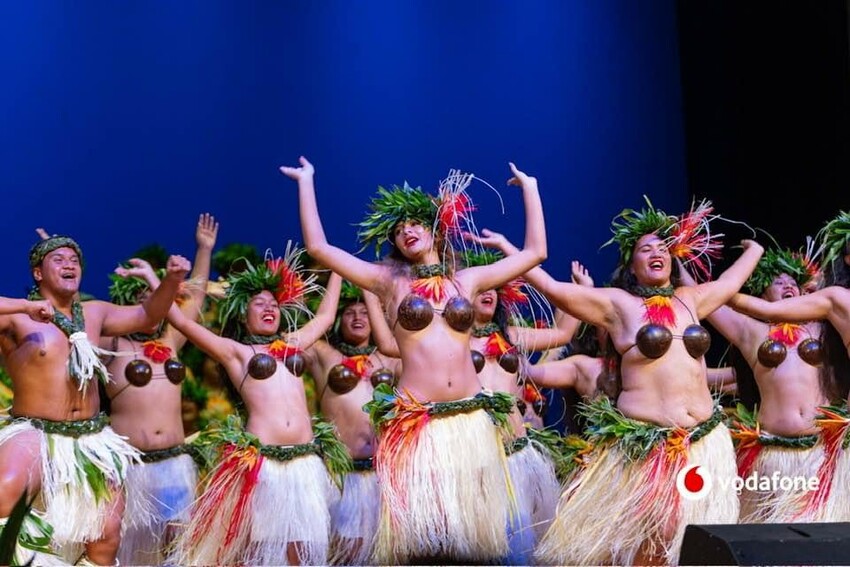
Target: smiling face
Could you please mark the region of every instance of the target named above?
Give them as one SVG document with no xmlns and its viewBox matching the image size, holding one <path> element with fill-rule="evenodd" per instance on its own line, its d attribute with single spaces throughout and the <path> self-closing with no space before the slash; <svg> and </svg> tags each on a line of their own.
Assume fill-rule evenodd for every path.
<svg viewBox="0 0 850 567">
<path fill-rule="evenodd" d="M 800 296 L 800 288 L 794 278 L 787 274 L 783 273 L 774 278 L 770 285 L 766 288 L 762 294 L 762 298 L 768 301 L 777 301 L 793 297 Z"/>
<path fill-rule="evenodd" d="M 407 260 L 415 262 L 420 260 L 433 249 L 433 236 L 431 230 L 417 221 L 408 220 L 396 225 L 393 234 L 393 241 L 396 247 Z"/>
<path fill-rule="evenodd" d="M 489 290 L 478 294 L 473 303 L 475 314 L 476 322 L 483 323 L 489 322 L 493 319 L 498 303 L 498 293 L 494 290 Z"/>
<path fill-rule="evenodd" d="M 354 303 L 345 307 L 342 313 L 340 321 L 340 335 L 345 342 L 356 346 L 363 346 L 368 343 L 371 332 L 371 328 L 366 307 L 363 303 Z"/>
<path fill-rule="evenodd" d="M 246 329 L 249 334 L 269 336 L 278 332 L 281 316 L 279 305 L 273 295 L 270 291 L 265 290 L 253 296 L 252 296 L 248 304 L 246 318 Z"/>
<path fill-rule="evenodd" d="M 634 249 L 631 265 L 631 270 L 634 274 L 639 285 L 646 286 L 661 287 L 670 285 L 670 280 L 672 269 L 671 257 L 665 242 L 655 234 L 648 234 L 641 237 L 637 242 Z"/>
<path fill-rule="evenodd" d="M 33 269 L 33 277 L 41 290 L 61 296 L 73 296 L 79 291 L 82 269 L 79 257 L 73 249 L 68 247 L 62 247 L 51 252 L 46 255 L 39 266 Z"/>
</svg>

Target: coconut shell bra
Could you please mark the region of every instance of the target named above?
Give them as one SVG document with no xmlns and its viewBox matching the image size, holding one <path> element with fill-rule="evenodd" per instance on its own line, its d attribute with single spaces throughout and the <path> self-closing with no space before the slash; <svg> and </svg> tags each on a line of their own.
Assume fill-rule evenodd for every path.
<svg viewBox="0 0 850 567">
<path fill-rule="evenodd" d="M 432 265 L 426 266 L 416 265 L 411 268 L 415 279 L 410 283 L 411 293 L 406 296 L 399 305 L 397 311 L 397 323 L 409 331 L 418 331 L 427 327 L 433 319 L 435 311 L 440 312 L 447 323 L 451 328 L 459 332 L 466 332 L 471 328 L 474 321 L 474 311 L 472 303 L 462 295 L 455 295 L 447 300 L 444 308 L 440 310 L 433 307 L 432 302 L 441 303 L 446 297 L 448 284 L 451 280 L 445 275 L 445 271 L 440 265 Z"/>
<path fill-rule="evenodd" d="M 810 337 L 804 339 L 797 344 L 800 337 L 805 330 L 805 326 L 785 323 L 784 324 L 772 325 L 768 333 L 768 337 L 760 346 L 757 352 L 757 356 L 759 363 L 768 368 L 774 368 L 780 365 L 786 358 L 788 348 L 796 344 L 798 356 L 809 365 L 818 366 L 823 362 L 824 355 L 822 343 L 817 339 Z"/>
<path fill-rule="evenodd" d="M 369 378 L 373 388 L 385 382 L 394 388 L 397 383 L 397 379 L 391 369 L 382 366 L 369 374 L 367 370 L 373 365 L 369 358 L 376 350 L 376 346 L 356 347 L 341 342 L 336 348 L 344 355 L 342 362 L 334 366 L 329 370 L 327 378 L 327 385 L 336 395 L 343 395 L 352 391 L 361 380 Z"/>
<path fill-rule="evenodd" d="M 263 337 L 256 341 L 245 341 L 255 353 L 249 361 L 246 374 L 240 384 L 240 392 L 246 379 L 250 377 L 256 380 L 264 380 L 274 375 L 277 369 L 277 360 L 282 361 L 287 370 L 295 376 L 300 377 L 305 370 L 306 362 L 300 350 L 286 344 L 277 336 Z M 257 344 L 268 344 L 268 353 L 259 352 L 253 347 Z"/>
<path fill-rule="evenodd" d="M 706 329 L 699 325 L 691 312 L 678 297 L 671 292 L 666 296 L 656 295 L 644 299 L 644 303 L 647 310 L 645 318 L 648 322 L 638 330 L 636 337 L 635 344 L 629 347 L 626 352 L 636 346 L 642 355 L 651 359 L 657 359 L 664 355 L 669 349 L 674 338 L 681 339 L 689 355 L 696 360 L 703 357 L 710 347 L 711 341 L 710 335 Z M 670 329 L 675 323 L 675 314 L 672 308 L 672 299 L 675 299 L 685 307 L 691 317 L 692 323 L 685 328 L 681 335 L 674 335 Z"/>
</svg>

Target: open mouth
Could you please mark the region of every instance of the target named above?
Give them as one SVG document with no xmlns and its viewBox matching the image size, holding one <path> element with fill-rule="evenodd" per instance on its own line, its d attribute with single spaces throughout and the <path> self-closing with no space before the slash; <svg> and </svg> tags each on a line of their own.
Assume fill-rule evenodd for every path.
<svg viewBox="0 0 850 567">
<path fill-rule="evenodd" d="M 655 260 L 651 260 L 649 264 L 649 267 L 654 270 L 658 270 L 663 269 L 664 265 L 663 261 L 659 259 Z"/>
<path fill-rule="evenodd" d="M 485 305 L 492 305 L 494 302 L 494 298 L 490 296 L 485 296 L 487 297 L 482 298 L 482 304 Z"/>
<path fill-rule="evenodd" d="M 76 275 L 72 273 L 65 273 L 61 275 L 61 279 L 66 280 L 74 280 L 76 279 Z"/>
<path fill-rule="evenodd" d="M 365 328 L 365 323 L 364 323 L 360 321 L 355 321 L 357 322 L 353 322 L 351 326 L 354 329 L 361 329 Z"/>
<path fill-rule="evenodd" d="M 263 315 L 261 320 L 265 323 L 274 323 L 275 319 L 274 314 L 270 313 L 268 313 Z"/>
<path fill-rule="evenodd" d="M 785 299 L 795 297 L 795 293 L 791 290 L 788 290 L 782 294 L 782 299 Z"/>
<path fill-rule="evenodd" d="M 405 246 L 409 248 L 410 247 L 414 245 L 418 240 L 418 238 L 412 236 L 410 237 L 405 238 L 404 242 Z"/>
</svg>

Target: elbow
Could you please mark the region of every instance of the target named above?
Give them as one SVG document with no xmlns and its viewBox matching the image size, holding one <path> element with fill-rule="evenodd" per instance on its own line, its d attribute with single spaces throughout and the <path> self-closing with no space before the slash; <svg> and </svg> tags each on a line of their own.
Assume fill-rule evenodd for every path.
<svg viewBox="0 0 850 567">
<path fill-rule="evenodd" d="M 548 251 L 546 246 L 544 246 L 539 250 L 537 251 L 535 256 L 537 264 L 542 264 L 548 257 Z"/>
</svg>

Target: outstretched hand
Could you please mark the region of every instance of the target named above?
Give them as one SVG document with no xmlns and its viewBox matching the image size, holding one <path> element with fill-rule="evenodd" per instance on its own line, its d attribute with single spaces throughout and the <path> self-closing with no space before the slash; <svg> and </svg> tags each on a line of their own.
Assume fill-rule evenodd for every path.
<svg viewBox="0 0 850 567">
<path fill-rule="evenodd" d="M 51 321 L 53 317 L 54 311 L 52 304 L 46 300 L 39 300 L 37 301 L 27 301 L 25 308 L 25 313 L 34 321 L 46 323 Z"/>
<path fill-rule="evenodd" d="M 280 171 L 285 175 L 290 178 L 297 181 L 313 176 L 315 172 L 314 166 L 302 155 L 299 159 L 300 167 L 292 167 L 284 166 L 280 167 Z"/>
<path fill-rule="evenodd" d="M 465 240 L 476 243 L 488 248 L 493 248 L 505 252 L 506 245 L 508 242 L 507 238 L 502 234 L 483 228 L 478 235 L 470 232 L 464 232 L 463 236 Z"/>
<path fill-rule="evenodd" d="M 219 224 L 211 214 L 207 213 L 202 213 L 199 218 L 196 230 L 196 243 L 199 248 L 210 249 L 214 248 L 217 239 L 217 235 Z"/>
<path fill-rule="evenodd" d="M 509 166 L 514 176 L 507 181 L 507 185 L 515 185 L 524 188 L 537 186 L 537 180 L 535 177 L 529 176 L 517 168 L 513 162 L 509 162 Z"/>
<path fill-rule="evenodd" d="M 113 271 L 118 275 L 124 277 L 137 277 L 146 279 L 146 276 L 155 276 L 155 272 L 150 264 L 145 260 L 138 258 L 132 258 L 128 261 L 129 267 L 119 266 Z"/>
<path fill-rule="evenodd" d="M 588 287 L 594 287 L 594 282 L 587 269 L 578 261 L 574 260 L 571 265 L 572 271 L 571 275 L 572 281 L 576 284 Z"/>
</svg>

